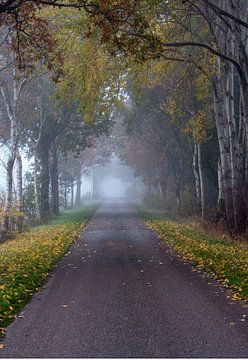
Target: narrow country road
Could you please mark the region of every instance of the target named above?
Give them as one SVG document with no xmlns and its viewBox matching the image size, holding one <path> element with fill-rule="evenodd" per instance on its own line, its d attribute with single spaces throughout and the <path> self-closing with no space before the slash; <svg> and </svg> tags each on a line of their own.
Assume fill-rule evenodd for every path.
<svg viewBox="0 0 248 360">
<path fill-rule="evenodd" d="M 100 206 L 87 230 L 58 265 L 46 285 L 34 297 L 21 314 L 8 328 L 4 342 L 5 348 L 0 351 L 0 357 L 59 357 L 215 357 L 248 357 L 248 309 L 227 298 L 226 293 L 216 282 L 203 274 L 196 272 L 168 247 L 161 245 L 155 235 L 144 226 L 135 209 L 120 202 Z"/>
</svg>

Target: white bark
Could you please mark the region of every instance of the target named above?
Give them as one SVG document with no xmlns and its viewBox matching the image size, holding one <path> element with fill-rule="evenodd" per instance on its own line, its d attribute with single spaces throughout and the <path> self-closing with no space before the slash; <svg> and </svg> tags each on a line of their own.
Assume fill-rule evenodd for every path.
<svg viewBox="0 0 248 360">
<path fill-rule="evenodd" d="M 219 159 L 218 164 L 218 212 L 220 213 L 221 217 L 223 217 L 225 209 L 225 202 L 224 185 L 223 177 L 221 163 Z"/>
<path fill-rule="evenodd" d="M 195 180 L 195 187 L 196 195 L 198 203 L 199 205 L 201 201 L 200 190 L 200 181 L 198 169 L 198 149 L 197 144 L 195 141 L 194 143 L 193 158 L 192 167 Z"/>
<path fill-rule="evenodd" d="M 202 220 L 205 220 L 206 216 L 206 211 L 205 192 L 205 187 L 202 163 L 201 145 L 197 144 L 198 162 L 198 168 L 200 184 L 200 190 L 201 208 L 201 214 Z"/>
<path fill-rule="evenodd" d="M 40 219 L 40 211 L 38 197 L 38 158 L 36 153 L 35 151 L 34 160 L 34 185 L 35 203 L 35 207 L 36 217 L 37 223 Z"/>
<path fill-rule="evenodd" d="M 22 172 L 22 159 L 20 154 L 18 150 L 17 155 L 16 161 L 17 165 L 17 175 L 16 173 L 17 179 L 17 201 L 16 206 L 18 211 L 22 211 L 23 201 L 23 189 Z"/>
<path fill-rule="evenodd" d="M 220 164 L 223 183 L 225 202 L 226 216 L 227 220 L 227 224 L 230 229 L 234 228 L 233 202 L 232 193 L 231 161 L 230 160 L 229 145 L 226 118 L 224 110 L 224 96 L 221 84 L 220 71 L 219 69 L 219 75 L 213 80 L 214 92 L 214 110 L 216 127 L 217 131 L 219 148 L 220 154 Z"/>
<path fill-rule="evenodd" d="M 7 166 L 7 179 L 6 198 L 5 211 L 9 211 L 13 204 L 13 172 L 14 164 L 16 160 L 18 153 L 18 138 L 17 115 L 17 107 L 21 92 L 26 80 L 17 76 L 17 72 L 15 66 L 13 66 L 12 79 L 12 84 L 9 84 L 4 80 L 3 75 L 0 79 L 0 90 L 6 109 L 10 125 L 10 149 L 8 161 Z"/>
<path fill-rule="evenodd" d="M 160 181 L 159 170 L 158 163 L 156 163 L 156 173 L 158 184 L 159 193 L 161 201 L 163 198 L 163 194 L 161 185 Z"/>
</svg>

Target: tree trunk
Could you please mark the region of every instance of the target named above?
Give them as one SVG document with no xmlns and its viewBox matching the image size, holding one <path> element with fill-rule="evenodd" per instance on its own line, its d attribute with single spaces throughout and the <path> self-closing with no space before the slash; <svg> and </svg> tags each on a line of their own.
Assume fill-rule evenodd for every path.
<svg viewBox="0 0 248 360">
<path fill-rule="evenodd" d="M 93 199 L 99 199 L 100 197 L 100 184 L 98 172 L 98 168 L 97 167 L 93 167 L 92 170 L 92 179 L 93 195 Z"/>
<path fill-rule="evenodd" d="M 6 194 L 5 211 L 7 212 L 11 210 L 13 201 L 13 169 L 15 160 L 16 159 L 11 156 L 10 156 L 7 162 L 6 173 L 7 171 L 7 183 Z"/>
<path fill-rule="evenodd" d="M 18 150 L 18 141 L 17 126 L 15 114 L 14 113 L 10 115 L 9 114 L 11 128 L 10 135 L 10 153 L 9 158 L 7 164 L 7 180 L 6 199 L 5 210 L 8 211 L 11 209 L 13 200 L 13 170 Z"/>
<path fill-rule="evenodd" d="M 163 193 L 161 185 L 159 170 L 159 166 L 157 162 L 156 165 L 156 172 L 157 182 L 159 194 L 161 200 L 163 200 Z"/>
<path fill-rule="evenodd" d="M 80 168 L 77 176 L 76 185 L 76 191 L 75 206 L 80 206 L 81 200 L 81 187 L 82 183 L 81 178 L 81 166 Z"/>
<path fill-rule="evenodd" d="M 244 208 L 243 195 L 243 182 L 242 159 L 242 152 L 239 145 L 238 140 L 237 128 L 235 119 L 234 102 L 234 70 L 233 65 L 229 65 L 226 82 L 226 86 L 225 107 L 227 116 L 227 120 L 229 140 L 230 156 L 231 166 L 232 188 L 233 206 L 235 227 L 234 229 L 236 233 L 242 233 L 245 231 L 246 225 Z M 230 49 L 233 42 L 231 38 L 231 42 Z"/>
<path fill-rule="evenodd" d="M 195 190 L 198 204 L 200 205 L 201 200 L 200 195 L 200 180 L 198 168 L 198 149 L 197 144 L 198 143 L 194 142 L 193 160 L 192 164 L 193 172 L 195 180 Z"/>
<path fill-rule="evenodd" d="M 36 220 L 37 224 L 39 222 L 41 217 L 40 213 L 39 200 L 38 196 L 39 192 L 38 183 L 38 158 L 35 150 L 34 161 L 34 187 L 35 205 L 35 212 Z"/>
<path fill-rule="evenodd" d="M 203 221 L 205 220 L 206 216 L 206 211 L 205 192 L 205 186 L 203 172 L 202 162 L 201 145 L 199 144 L 197 144 L 198 162 L 198 166 L 200 185 L 200 190 L 201 208 L 201 216 Z"/>
<path fill-rule="evenodd" d="M 47 146 L 43 146 L 40 150 L 40 154 L 39 155 L 41 163 L 41 188 L 40 192 L 41 196 L 40 205 L 40 211 L 41 219 L 42 221 L 46 221 L 49 219 L 50 215 L 49 194 L 49 150 Z"/>
<path fill-rule="evenodd" d="M 225 199 L 223 181 L 223 177 L 221 165 L 220 160 L 218 162 L 218 201 L 216 218 L 217 222 L 221 220 L 221 219 L 225 219 Z"/>
<path fill-rule="evenodd" d="M 67 186 L 65 183 L 64 188 L 64 207 L 66 211 L 68 207 L 67 202 Z"/>
<path fill-rule="evenodd" d="M 2 227 L 6 237 L 11 236 L 12 229 L 15 221 L 14 216 L 10 217 L 8 213 L 11 209 L 13 205 L 13 171 L 14 165 L 18 152 L 18 133 L 16 111 L 22 88 L 26 80 L 17 76 L 17 69 L 15 61 L 13 61 L 12 76 L 12 82 L 11 86 L 3 80 L 0 85 L 0 92 L 5 105 L 10 125 L 10 152 L 7 164 L 7 179 L 6 200 L 4 209 L 6 213 L 6 217 L 3 221 Z M 18 194 L 21 195 L 21 193 Z"/>
<path fill-rule="evenodd" d="M 244 149 L 244 156 L 245 160 L 244 169 L 244 186 L 243 190 L 245 207 L 246 211 L 246 217 L 248 213 L 248 86 L 241 85 L 241 109 L 242 109 L 241 113 L 243 116 L 244 125 L 245 129 Z"/>
<path fill-rule="evenodd" d="M 4 207 L 5 215 L 1 224 L 1 229 L 0 240 L 2 241 L 6 239 L 11 237 L 12 229 L 12 222 L 11 218 L 10 213 L 9 213 L 12 207 L 13 197 L 13 173 L 14 159 L 10 156 L 7 163 L 6 173 L 7 171 L 7 187 L 6 192 L 5 209 Z"/>
<path fill-rule="evenodd" d="M 220 155 L 221 172 L 223 181 L 224 194 L 227 226 L 230 231 L 234 231 L 235 225 L 233 207 L 232 187 L 231 166 L 230 162 L 229 143 L 228 141 L 226 119 L 224 109 L 223 90 L 222 92 L 220 77 L 216 77 L 213 81 L 214 91 L 214 106 L 215 120 L 217 132 Z"/>
<path fill-rule="evenodd" d="M 22 213 L 23 205 L 23 190 L 22 171 L 22 159 L 20 154 L 18 150 L 17 155 L 16 161 L 17 165 L 17 175 L 16 173 L 17 181 L 17 197 L 16 206 L 17 210 L 19 213 L 16 218 L 15 221 L 16 230 L 21 231 L 23 226 L 23 217 Z"/>
<path fill-rule="evenodd" d="M 74 183 L 72 180 L 71 185 L 71 208 L 75 207 L 74 206 Z"/>
<path fill-rule="evenodd" d="M 52 147 L 52 153 L 51 172 L 50 170 L 51 178 L 51 213 L 56 216 L 59 215 L 59 193 L 58 174 L 58 152 L 56 144 L 55 143 Z"/>
<path fill-rule="evenodd" d="M 16 159 L 17 169 L 17 175 L 16 173 L 17 179 L 17 198 L 16 207 L 18 211 L 22 211 L 23 201 L 23 191 L 22 174 L 22 159 L 20 154 L 19 151 L 18 151 Z"/>
</svg>

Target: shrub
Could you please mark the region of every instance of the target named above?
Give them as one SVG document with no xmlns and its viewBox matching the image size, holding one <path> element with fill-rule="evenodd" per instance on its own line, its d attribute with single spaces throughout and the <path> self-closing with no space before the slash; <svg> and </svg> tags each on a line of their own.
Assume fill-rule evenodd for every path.
<svg viewBox="0 0 248 360">
<path fill-rule="evenodd" d="M 7 239 L 13 238 L 15 234 L 16 233 L 21 231 L 23 227 L 24 213 L 13 209 L 13 210 L 7 212 L 5 211 L 0 211 L 0 242 L 2 242 Z"/>
<path fill-rule="evenodd" d="M 175 213 L 182 217 L 188 217 L 199 214 L 200 210 L 199 206 L 197 202 L 197 199 L 192 188 L 188 185 L 185 185 L 184 191 L 183 191 L 180 199 L 180 203 L 177 208 Z"/>
<path fill-rule="evenodd" d="M 146 194 L 143 199 L 143 201 L 144 205 L 145 205 L 152 208 L 159 209 L 165 209 L 166 207 L 166 203 L 165 199 L 161 198 L 160 194 L 157 192 L 152 192 L 147 194 Z"/>
</svg>

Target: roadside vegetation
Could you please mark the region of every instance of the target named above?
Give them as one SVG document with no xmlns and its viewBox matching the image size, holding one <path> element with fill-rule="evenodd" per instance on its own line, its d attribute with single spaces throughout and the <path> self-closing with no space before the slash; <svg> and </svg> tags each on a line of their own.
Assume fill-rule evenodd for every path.
<svg viewBox="0 0 248 360">
<path fill-rule="evenodd" d="M 65 211 L 62 215 L 51 221 L 46 225 L 38 226 L 18 235 L 13 239 L 6 242 L 0 245 L 0 334 L 4 336 L 5 327 L 12 321 L 15 316 L 30 300 L 33 294 L 38 291 L 40 286 L 44 283 L 50 271 L 56 263 L 68 250 L 70 246 L 78 237 L 81 232 L 86 226 L 88 221 L 95 211 L 96 205 Z"/>
<path fill-rule="evenodd" d="M 184 259 L 189 261 L 197 268 L 209 272 L 223 285 L 232 293 L 234 300 L 241 300 L 248 301 L 248 245 L 240 238 L 234 239 L 227 235 L 213 234 L 211 230 L 203 229 L 200 225 L 187 222 L 176 222 L 166 217 L 164 213 L 146 208 L 139 208 L 140 212 L 148 227 L 154 231 L 158 235 L 162 242 L 164 242 L 180 253 Z"/>
</svg>

